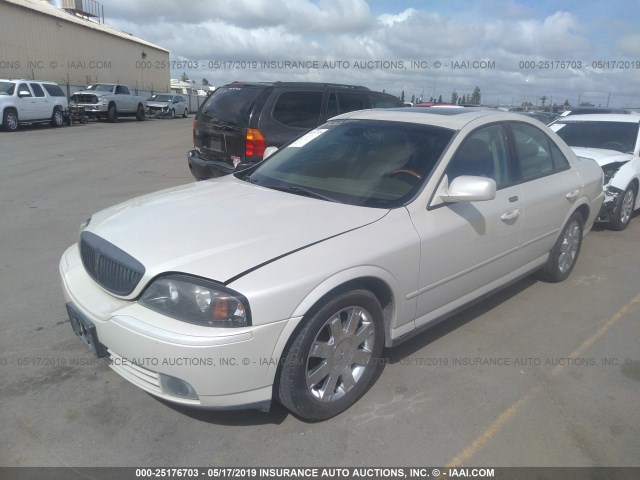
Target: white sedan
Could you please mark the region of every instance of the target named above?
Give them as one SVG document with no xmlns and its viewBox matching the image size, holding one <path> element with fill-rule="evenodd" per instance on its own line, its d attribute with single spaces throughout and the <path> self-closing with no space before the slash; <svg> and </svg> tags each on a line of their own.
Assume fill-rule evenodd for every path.
<svg viewBox="0 0 640 480">
<path fill-rule="evenodd" d="M 573 150 L 578 156 L 594 159 L 603 168 L 606 192 L 605 199 L 598 220 L 607 223 L 612 230 L 624 230 L 629 223 L 634 211 L 640 209 L 640 200 L 638 195 L 640 183 L 640 114 L 593 114 L 589 115 L 567 116 L 549 125 Z"/>
<path fill-rule="evenodd" d="M 268 409 L 274 399 L 302 418 L 322 420 L 346 410 L 370 387 L 382 367 L 381 349 L 396 345 L 482 297 L 534 271 L 553 283 L 567 278 L 576 263 L 584 234 L 592 227 L 603 201 L 602 169 L 592 160 L 579 158 L 548 128 L 521 115 L 491 111 L 406 109 L 357 111 L 337 117 L 294 141 L 259 164 L 241 173 L 145 195 L 95 214 L 83 227 L 79 240 L 64 253 L 59 266 L 71 324 L 77 336 L 99 357 L 107 357 L 112 368 L 130 382 L 164 400 L 195 407 Z"/>
</svg>

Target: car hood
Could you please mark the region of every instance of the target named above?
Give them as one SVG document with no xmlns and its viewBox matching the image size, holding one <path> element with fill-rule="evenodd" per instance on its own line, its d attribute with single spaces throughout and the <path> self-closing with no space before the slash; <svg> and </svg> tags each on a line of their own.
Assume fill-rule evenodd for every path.
<svg viewBox="0 0 640 480">
<path fill-rule="evenodd" d="M 571 147 L 571 148 L 577 156 L 594 159 L 601 167 L 614 162 L 625 162 L 633 159 L 633 155 L 612 150 L 594 148 L 576 147 Z"/>
<path fill-rule="evenodd" d="M 149 101 L 148 101 L 147 102 L 147 106 L 152 107 L 166 107 L 171 103 L 169 102 Z"/>
<path fill-rule="evenodd" d="M 305 197 L 249 184 L 231 176 L 185 185 L 134 199 L 95 214 L 86 230 L 104 238 L 141 262 L 147 268 L 143 279 L 131 296 L 135 297 L 150 279 L 164 272 L 182 272 L 209 278 L 224 283 L 246 271 L 284 255 L 376 221 L 384 217 L 388 210 L 353 206 Z"/>
</svg>

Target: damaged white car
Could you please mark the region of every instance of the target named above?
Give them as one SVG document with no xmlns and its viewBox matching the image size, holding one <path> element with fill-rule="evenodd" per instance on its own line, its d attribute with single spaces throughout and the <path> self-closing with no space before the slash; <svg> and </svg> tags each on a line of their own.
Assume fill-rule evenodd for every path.
<svg viewBox="0 0 640 480">
<path fill-rule="evenodd" d="M 141 197 L 97 213 L 84 225 L 79 240 L 62 255 L 60 270 L 68 314 L 75 334 L 129 382 L 165 400 L 193 407 L 267 409 L 274 399 L 302 418 L 316 420 L 329 418 L 350 407 L 373 384 L 383 366 L 382 348 L 394 346 L 502 287 L 535 271 L 551 283 L 566 279 L 577 262 L 583 236 L 595 221 L 603 200 L 602 171 L 593 160 L 577 158 L 570 148 L 541 123 L 518 114 L 457 109 L 438 114 L 434 109 L 403 108 L 346 113 L 303 135 L 260 163 L 242 172 Z"/>
<path fill-rule="evenodd" d="M 634 211 L 640 209 L 639 189 L 640 183 L 640 114 L 593 114 L 589 115 L 568 116 L 549 125 L 573 150 L 577 156 L 594 159 L 604 171 L 605 199 L 597 221 L 607 222 L 612 230 L 624 230 L 630 222 Z"/>
<path fill-rule="evenodd" d="M 147 101 L 147 115 L 156 118 L 174 118 L 178 115 L 181 115 L 186 118 L 189 112 L 187 100 L 184 96 L 171 94 L 153 94 Z"/>
</svg>

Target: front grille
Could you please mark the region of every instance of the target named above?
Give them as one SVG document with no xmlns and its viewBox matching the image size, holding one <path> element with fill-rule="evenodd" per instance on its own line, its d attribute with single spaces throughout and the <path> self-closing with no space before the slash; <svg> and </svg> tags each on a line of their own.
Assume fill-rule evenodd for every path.
<svg viewBox="0 0 640 480">
<path fill-rule="evenodd" d="M 94 104 L 98 103 L 98 99 L 95 95 L 87 94 L 76 94 L 72 96 L 73 101 L 77 103 L 84 104 Z"/>
<path fill-rule="evenodd" d="M 144 266 L 134 258 L 111 243 L 92 233 L 86 231 L 81 234 L 80 245 L 80 253 L 85 270 L 96 282 L 111 293 L 124 296 L 129 295 L 135 288 L 140 281 L 145 272 Z"/>
</svg>

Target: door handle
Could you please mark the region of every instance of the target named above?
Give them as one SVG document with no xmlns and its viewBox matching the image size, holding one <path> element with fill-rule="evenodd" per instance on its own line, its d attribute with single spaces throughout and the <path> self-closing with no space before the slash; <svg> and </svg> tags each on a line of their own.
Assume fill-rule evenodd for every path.
<svg viewBox="0 0 640 480">
<path fill-rule="evenodd" d="M 505 221 L 506 222 L 512 221 L 518 218 L 520 214 L 520 210 L 518 208 L 514 209 L 513 209 L 506 212 L 501 216 L 501 220 Z"/>
<path fill-rule="evenodd" d="M 581 191 L 581 189 L 574 189 L 566 194 L 566 198 L 571 201 L 577 198 Z"/>
</svg>

